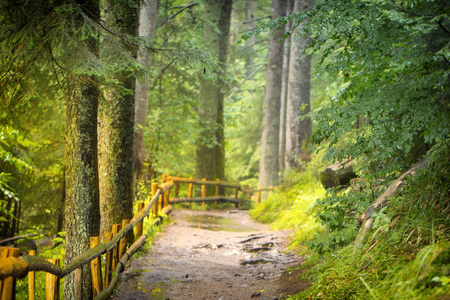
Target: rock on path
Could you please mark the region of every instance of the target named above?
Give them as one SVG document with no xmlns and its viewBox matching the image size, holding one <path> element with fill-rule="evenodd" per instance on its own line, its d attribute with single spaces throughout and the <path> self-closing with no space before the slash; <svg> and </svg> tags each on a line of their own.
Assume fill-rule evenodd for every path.
<svg viewBox="0 0 450 300">
<path fill-rule="evenodd" d="M 200 211 L 175 210 L 171 216 L 173 223 L 167 225 L 164 232 L 156 238 L 151 249 L 143 255 L 133 259 L 129 266 L 122 275 L 120 286 L 114 298 L 119 300 L 130 299 L 221 299 L 225 300 L 250 299 L 278 299 L 282 293 L 279 277 L 285 269 L 300 263 L 300 258 L 284 252 L 288 231 L 270 231 L 268 226 L 252 222 L 245 211 Z M 213 216 L 231 218 L 240 231 L 250 227 L 250 231 L 239 232 L 207 230 L 196 228 L 185 220 L 187 216 L 211 218 Z M 219 225 L 216 229 L 224 229 Z"/>
</svg>

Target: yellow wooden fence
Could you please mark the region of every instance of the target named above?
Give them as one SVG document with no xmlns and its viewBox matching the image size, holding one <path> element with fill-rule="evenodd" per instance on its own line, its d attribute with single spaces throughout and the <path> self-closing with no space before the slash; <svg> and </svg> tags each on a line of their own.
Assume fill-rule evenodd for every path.
<svg viewBox="0 0 450 300">
<path fill-rule="evenodd" d="M 46 259 L 36 256 L 36 251 L 30 251 L 28 255 L 19 257 L 19 248 L 0 247 L 0 300 L 15 299 L 15 279 L 28 276 L 29 298 L 35 300 L 35 271 L 46 271 L 45 286 L 46 299 L 59 299 L 59 280 L 72 272 L 75 272 L 75 282 L 82 282 L 77 280 L 77 276 L 81 276 L 81 266 L 90 263 L 92 275 L 94 300 L 107 299 L 111 294 L 119 279 L 119 275 L 130 258 L 145 242 L 147 237 L 143 232 L 143 219 L 151 213 L 157 217 L 152 224 L 158 224 L 164 215 L 168 214 L 172 209 L 171 203 L 192 202 L 213 202 L 224 201 L 233 203 L 237 206 L 241 201 L 238 197 L 240 192 L 247 194 L 252 198 L 252 194 L 256 194 L 256 202 L 261 202 L 261 191 L 272 191 L 273 187 L 268 188 L 251 189 L 242 187 L 239 183 L 227 182 L 218 179 L 211 181 L 204 179 L 196 181 L 193 177 L 187 178 L 163 174 L 161 183 L 151 183 L 151 190 L 152 196 L 146 206 L 144 202 L 137 202 L 137 212 L 131 220 L 122 220 L 122 224 L 114 224 L 109 232 L 105 234 L 105 238 L 102 243 L 99 237 L 91 237 L 90 241 L 91 249 L 78 257 L 61 269 L 59 259 Z M 127 251 L 127 234 L 134 229 L 137 239 Z M 228 197 L 219 194 L 219 187 L 235 189 L 234 197 Z M 183 198 L 178 197 L 180 184 L 188 184 L 187 197 Z M 206 196 L 206 186 L 216 186 L 215 196 Z M 194 185 L 199 185 L 201 189 L 201 197 L 193 197 Z M 102 276 L 102 262 L 101 255 L 105 254 L 105 276 Z M 174 197 L 170 198 L 171 188 L 174 188 Z"/>
</svg>

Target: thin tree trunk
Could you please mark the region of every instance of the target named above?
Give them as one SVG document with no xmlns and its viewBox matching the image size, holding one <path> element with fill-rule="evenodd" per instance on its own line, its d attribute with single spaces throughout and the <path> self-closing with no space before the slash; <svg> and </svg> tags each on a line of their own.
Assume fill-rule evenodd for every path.
<svg viewBox="0 0 450 300">
<path fill-rule="evenodd" d="M 65 160 L 65 184 L 66 190 L 65 213 L 65 229 L 66 235 L 64 264 L 70 263 L 74 258 L 90 249 L 90 237 L 99 234 L 100 223 L 97 148 L 97 122 L 99 90 L 97 79 L 93 76 L 80 75 L 73 79 L 70 85 L 69 98 L 66 105 Z M 90 268 L 82 267 L 82 277 L 76 279 L 73 273 L 65 277 L 64 284 L 64 299 L 92 299 L 92 285 Z M 83 10 L 99 22 L 100 16 L 99 2 L 86 0 L 79 3 Z M 92 37 L 83 42 L 88 50 L 93 54 L 98 54 L 98 38 Z M 82 16 L 77 16 L 75 22 L 75 30 L 83 26 L 84 20 Z M 82 294 L 77 294 L 77 290 Z"/>
<path fill-rule="evenodd" d="M 199 119 L 200 131 L 197 138 L 196 161 L 196 174 L 197 178 L 206 178 L 210 180 L 225 177 L 225 160 L 224 139 L 223 116 L 223 108 L 224 94 L 223 94 L 225 70 L 227 54 L 232 3 L 232 0 L 207 0 L 205 4 L 203 36 L 206 44 L 205 48 L 212 56 L 217 58 L 218 64 L 212 68 L 205 66 L 205 72 L 201 74 L 200 79 L 199 114 Z M 213 193 L 213 188 L 209 192 Z"/>
<path fill-rule="evenodd" d="M 304 150 L 304 143 L 310 138 L 312 129 L 310 118 L 304 118 L 302 117 L 310 112 L 310 79 L 311 57 L 302 53 L 306 47 L 310 43 L 310 39 L 307 35 L 306 37 L 299 37 L 298 41 L 293 41 L 291 44 L 290 55 L 289 74 L 286 116 L 286 139 L 285 168 L 287 170 L 299 167 L 301 162 L 309 160 L 309 156 Z M 314 4 L 314 0 L 296 0 L 294 7 L 294 11 L 303 11 L 311 8 Z M 294 35 L 302 28 L 303 23 L 294 31 Z"/>
<path fill-rule="evenodd" d="M 149 76 L 146 76 L 144 80 L 136 80 L 135 103 L 135 121 L 136 125 L 135 136 L 135 177 L 138 181 L 145 178 L 144 167 L 145 160 L 148 160 L 148 154 L 145 147 L 144 134 L 146 125 L 147 107 L 149 94 L 150 82 Z M 141 0 L 141 5 L 139 21 L 139 36 L 150 39 L 155 39 L 156 23 L 159 0 L 149 0 L 143 1 Z M 147 49 L 140 49 L 137 54 L 138 60 L 149 68 L 152 66 L 152 55 Z"/>
<path fill-rule="evenodd" d="M 259 186 L 266 187 L 278 184 L 279 161 L 279 143 L 280 121 L 280 106 L 282 79 L 283 51 L 283 45 L 280 41 L 284 32 L 279 29 L 270 35 L 268 49 L 268 59 L 266 75 L 266 86 L 263 113 L 263 124 L 261 144 L 261 152 L 259 178 Z M 272 18 L 277 18 L 286 14 L 286 1 L 272 0 Z"/>
<path fill-rule="evenodd" d="M 279 178 L 282 179 L 284 174 L 285 166 L 286 135 L 286 104 L 287 100 L 288 80 L 289 69 L 290 49 L 288 46 L 291 40 L 290 35 L 284 42 L 283 56 L 282 77 L 281 93 L 280 114 L 280 123 L 279 146 Z M 293 10 L 294 0 L 288 0 L 286 7 L 286 15 L 291 14 Z M 290 30 L 292 26 L 292 22 L 289 22 L 285 25 L 286 27 L 285 31 Z"/>
<path fill-rule="evenodd" d="M 58 213 L 58 218 L 56 234 L 62 231 L 63 230 L 64 220 L 64 209 L 66 194 L 65 170 L 63 172 L 63 177 L 61 191 L 61 207 Z"/>
<path fill-rule="evenodd" d="M 110 76 L 118 83 L 109 85 L 105 90 L 104 99 L 100 106 L 99 137 L 99 161 L 101 232 L 102 236 L 111 229 L 112 224 L 122 223 L 122 219 L 131 219 L 134 196 L 134 159 L 133 152 L 135 109 L 134 94 L 136 80 L 132 72 L 132 66 L 126 66 L 122 65 Z M 118 35 L 136 36 L 138 32 L 139 8 L 139 1 L 119 1 L 107 0 L 105 4 L 105 10 L 104 19 L 107 27 Z M 111 64 L 115 63 L 117 58 L 113 56 L 117 48 L 112 42 L 104 40 L 101 46 L 102 59 Z M 125 40 L 118 40 L 132 57 L 136 57 L 137 49 Z"/>
<path fill-rule="evenodd" d="M 220 33 L 219 37 L 218 54 L 219 67 L 218 74 L 219 94 L 217 116 L 218 129 L 216 135 L 217 140 L 216 151 L 216 178 L 225 179 L 225 146 L 224 123 L 223 111 L 224 111 L 225 80 L 226 74 L 227 57 L 229 45 L 229 39 L 231 16 L 232 6 L 233 0 L 219 1 L 221 6 L 220 11 L 220 16 L 218 24 L 218 28 Z M 223 192 L 221 188 L 219 192 Z"/>
<path fill-rule="evenodd" d="M 245 43 L 247 56 L 246 61 L 246 71 L 247 79 L 253 79 L 254 73 L 254 53 L 253 46 L 256 41 L 256 36 L 252 35 L 249 39 L 247 39 Z M 254 27 L 255 23 L 250 21 L 255 19 L 254 15 L 256 8 L 257 2 L 253 0 L 251 1 L 247 1 L 246 6 L 246 31 L 250 31 Z"/>
</svg>

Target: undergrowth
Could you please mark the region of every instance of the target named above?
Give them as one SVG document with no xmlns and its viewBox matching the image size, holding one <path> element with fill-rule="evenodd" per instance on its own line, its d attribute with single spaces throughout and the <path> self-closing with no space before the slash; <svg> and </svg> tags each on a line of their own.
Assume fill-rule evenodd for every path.
<svg viewBox="0 0 450 300">
<path fill-rule="evenodd" d="M 434 150 L 427 159 L 425 164 L 415 175 L 408 179 L 399 192 L 389 200 L 388 204 L 374 215 L 374 225 L 364 244 L 359 248 L 355 248 L 353 241 L 357 231 L 355 218 L 351 218 L 348 208 L 367 205 L 359 203 L 363 197 L 349 201 L 349 193 L 332 195 L 335 201 L 334 207 L 320 199 L 317 203 L 316 212 L 324 204 L 331 210 L 326 221 L 333 226 L 325 226 L 321 234 L 308 241 L 310 252 L 301 268 L 306 270 L 302 276 L 311 282 L 311 287 L 289 299 L 450 299 L 450 162 L 450 149 L 444 144 Z M 349 204 L 341 214 L 337 214 L 345 202 Z M 337 239 L 337 235 L 342 236 L 342 240 Z"/>
<path fill-rule="evenodd" d="M 313 156 L 312 160 L 301 173 L 293 172 L 289 174 L 279 188 L 272 193 L 273 194 L 263 201 L 250 211 L 250 216 L 259 221 L 265 223 L 271 223 L 272 228 L 277 229 L 282 229 L 293 228 L 293 232 L 291 248 L 295 249 L 301 246 L 303 241 L 311 238 L 316 232 L 321 230 L 322 226 L 314 220 L 312 212 L 316 199 L 321 198 L 325 195 L 326 191 L 322 186 L 319 179 L 319 171 L 326 165 L 322 162 L 323 152 Z"/>
</svg>

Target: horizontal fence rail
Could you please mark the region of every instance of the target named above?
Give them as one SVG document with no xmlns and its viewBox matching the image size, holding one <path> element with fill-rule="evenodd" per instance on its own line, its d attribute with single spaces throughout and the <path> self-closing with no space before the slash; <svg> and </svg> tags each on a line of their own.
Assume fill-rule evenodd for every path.
<svg viewBox="0 0 450 300">
<path fill-rule="evenodd" d="M 92 272 L 94 299 L 107 299 L 113 291 L 116 284 L 119 280 L 119 275 L 124 269 L 127 262 L 135 252 L 143 246 L 147 238 L 146 234 L 142 234 L 143 228 L 143 219 L 151 214 L 158 216 L 154 221 L 152 225 L 160 224 L 163 216 L 169 213 L 172 209 L 171 203 L 198 202 L 214 202 L 223 201 L 233 203 L 237 206 L 244 200 L 238 198 L 238 192 L 248 194 L 251 199 L 253 194 L 257 194 L 256 200 L 259 204 L 261 197 L 261 192 L 266 191 L 270 193 L 274 190 L 274 187 L 253 189 L 243 187 L 238 183 L 222 181 L 218 178 L 214 181 L 204 179 L 196 181 L 193 177 L 187 178 L 163 174 L 161 184 L 151 183 L 151 196 L 147 205 L 138 201 L 137 212 L 131 220 L 123 220 L 122 224 L 114 224 L 111 232 L 106 234 L 106 240 L 103 244 L 98 237 L 91 237 L 91 249 L 77 257 L 63 268 L 59 267 L 59 260 L 51 260 L 36 256 L 36 252 L 32 251 L 27 255 L 19 257 L 17 248 L 0 247 L 0 299 L 14 299 L 15 287 L 15 279 L 25 277 L 28 273 L 29 289 L 29 299 L 34 299 L 35 272 L 40 271 L 46 272 L 46 299 L 59 299 L 59 279 L 75 271 L 75 277 L 81 274 L 80 267 L 90 263 Z M 134 227 L 137 238 L 127 251 L 126 246 L 126 236 Z M 219 194 L 219 188 L 230 188 L 235 189 L 234 198 Z M 187 197 L 178 197 L 179 188 L 181 183 L 188 184 Z M 102 278 L 101 255 L 106 254 L 105 265 L 105 282 L 103 286 Z M 201 185 L 201 197 L 193 197 L 193 185 Z M 206 186 L 216 186 L 215 196 L 206 196 Z M 175 197 L 170 197 L 170 190 L 175 187 Z"/>
</svg>

